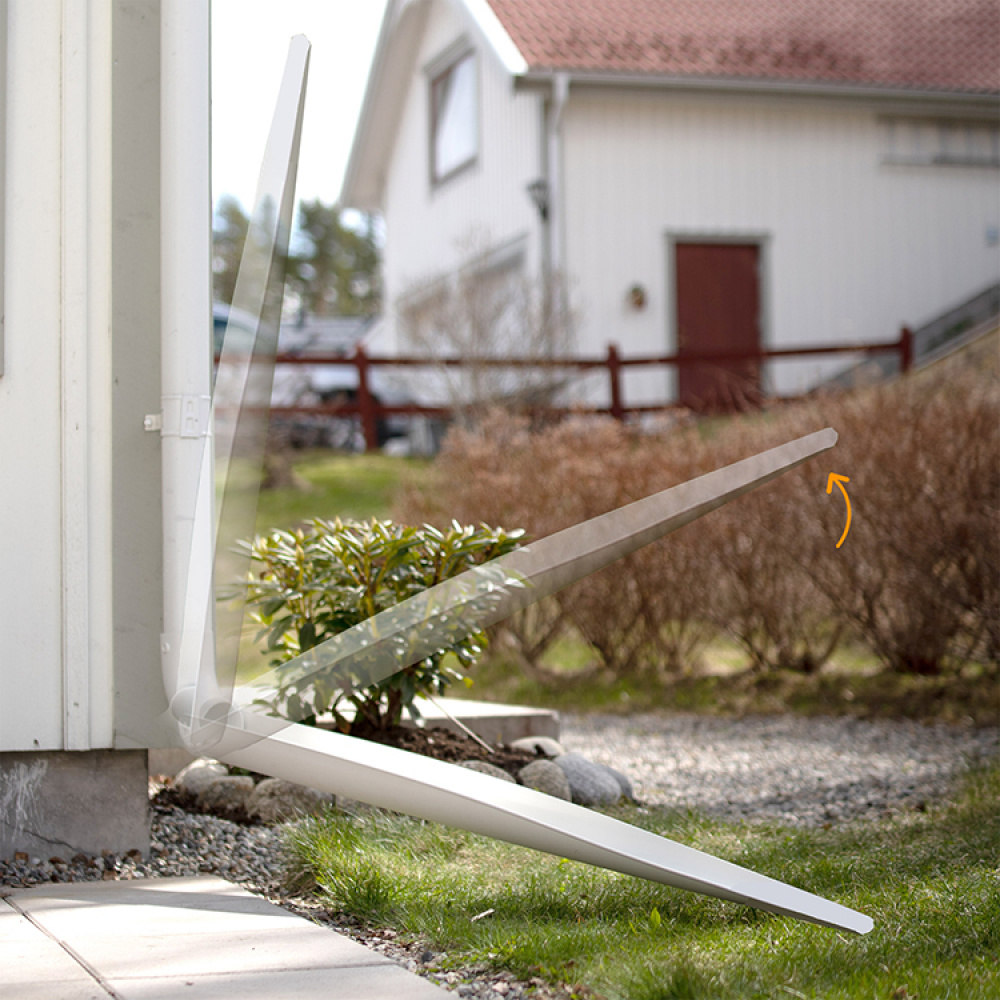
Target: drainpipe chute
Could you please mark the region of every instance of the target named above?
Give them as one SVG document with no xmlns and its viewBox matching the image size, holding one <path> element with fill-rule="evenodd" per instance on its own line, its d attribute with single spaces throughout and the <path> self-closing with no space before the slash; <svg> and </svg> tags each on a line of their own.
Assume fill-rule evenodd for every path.
<svg viewBox="0 0 1000 1000">
<path fill-rule="evenodd" d="M 212 532 L 211 421 L 211 330 L 212 308 L 210 140 L 210 29 L 208 0 L 164 0 L 161 9 L 161 434 L 164 614 L 161 643 L 162 671 L 168 700 L 173 708 L 181 691 L 194 687 L 197 675 L 212 676 L 215 655 L 211 614 L 214 548 Z"/>
<path fill-rule="evenodd" d="M 211 341 L 210 194 L 208 162 L 208 25 L 206 0 L 163 0 L 162 279 L 164 562 L 163 680 L 186 747 L 229 763 L 594 865 L 863 934 L 872 928 L 872 920 L 843 906 L 542 793 L 410 753 L 264 715 L 233 695 L 242 612 L 215 615 L 214 569 L 226 584 L 245 579 L 247 561 L 225 561 L 234 541 L 253 533 L 257 481 L 245 492 L 239 486 L 262 460 L 281 302 L 282 276 L 277 272 L 289 234 L 309 46 L 302 36 L 293 39 L 233 304 L 258 318 L 253 350 L 224 345 L 211 406 L 209 353 Z M 394 631 L 378 627 L 380 616 L 304 654 L 304 677 L 341 665 L 349 671 L 375 651 L 383 678 L 406 666 L 406 655 L 420 655 L 420 640 L 435 643 L 468 608 L 471 626 L 484 623 L 481 596 L 490 614 L 499 616 L 563 587 L 834 445 L 837 436 L 828 429 L 572 528 L 510 555 L 510 569 L 519 584 L 506 593 L 487 572 L 440 595 L 415 599 L 391 611 Z M 556 230 L 561 223 L 558 149 L 549 162 Z M 569 79 L 556 78 L 552 136 L 556 134 Z M 213 426 L 217 431 L 220 469 L 213 463 Z M 229 476 L 238 461 L 241 475 Z"/>
</svg>

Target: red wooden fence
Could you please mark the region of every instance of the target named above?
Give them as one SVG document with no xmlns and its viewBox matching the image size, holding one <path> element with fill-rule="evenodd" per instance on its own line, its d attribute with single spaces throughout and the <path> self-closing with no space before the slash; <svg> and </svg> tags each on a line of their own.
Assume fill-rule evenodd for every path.
<svg viewBox="0 0 1000 1000">
<path fill-rule="evenodd" d="M 506 368 L 561 368 L 581 371 L 603 369 L 608 373 L 610 405 L 592 411 L 606 413 L 621 421 L 630 413 L 666 410 L 671 406 L 627 406 L 623 398 L 622 371 L 628 367 L 675 366 L 721 362 L 755 361 L 820 355 L 898 353 L 901 372 L 909 371 L 913 361 L 913 336 L 909 327 L 903 327 L 897 340 L 871 344 L 844 344 L 813 347 L 794 347 L 743 353 L 669 355 L 649 357 L 622 357 L 616 345 L 609 344 L 605 358 L 579 357 L 567 359 L 526 359 L 504 358 L 466 359 L 455 358 L 435 359 L 415 357 L 369 357 L 360 344 L 352 357 L 278 354 L 274 363 L 285 365 L 350 365 L 358 371 L 357 399 L 330 404 L 302 405 L 272 408 L 273 413 L 306 413 L 316 415 L 359 416 L 367 451 L 378 448 L 377 423 L 380 418 L 391 415 L 418 415 L 446 417 L 453 411 L 448 407 L 432 407 L 415 404 L 387 405 L 373 397 L 369 384 L 369 369 L 375 366 L 418 367 L 459 367 L 470 365 Z"/>
</svg>

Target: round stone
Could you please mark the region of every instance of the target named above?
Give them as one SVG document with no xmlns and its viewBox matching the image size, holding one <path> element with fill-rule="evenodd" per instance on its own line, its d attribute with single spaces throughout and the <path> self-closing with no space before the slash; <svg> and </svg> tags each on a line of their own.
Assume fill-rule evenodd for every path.
<svg viewBox="0 0 1000 1000">
<path fill-rule="evenodd" d="M 508 772 L 497 766 L 485 761 L 470 760 L 460 762 L 460 766 L 472 770 L 495 777 L 508 782 L 515 782 L 515 779 Z"/>
<path fill-rule="evenodd" d="M 540 753 L 549 758 L 554 758 L 560 756 L 566 752 L 562 744 L 553 738 L 542 736 L 533 736 L 517 739 L 510 744 L 512 749 L 526 750 L 536 754 Z"/>
<path fill-rule="evenodd" d="M 318 813 L 323 809 L 334 805 L 335 799 L 332 794 L 278 778 L 268 778 L 259 782 L 253 790 L 247 802 L 247 812 L 268 824 L 276 823 Z"/>
<path fill-rule="evenodd" d="M 622 772 L 614 768 L 604 764 L 595 762 L 597 766 L 603 770 L 609 775 L 618 783 L 622 796 L 632 803 L 636 801 L 632 784 L 630 779 Z"/>
<path fill-rule="evenodd" d="M 528 764 L 518 772 L 518 779 L 522 785 L 567 801 L 571 801 L 571 790 L 567 777 L 556 763 L 550 760 L 537 760 Z"/>
<path fill-rule="evenodd" d="M 224 813 L 228 812 L 245 810 L 249 799 L 254 789 L 253 779 L 248 776 L 226 776 L 217 777 L 201 786 L 197 794 L 198 803 L 205 809 L 216 810 Z"/>
<path fill-rule="evenodd" d="M 219 761 L 207 758 L 198 758 L 182 769 L 176 776 L 174 780 L 174 786 L 184 792 L 197 796 L 203 788 L 216 779 L 227 776 L 229 772 L 227 767 Z"/>
<path fill-rule="evenodd" d="M 573 803 L 588 806 L 610 805 L 617 803 L 622 796 L 622 791 L 617 780 L 603 768 L 577 753 L 567 753 L 555 759 L 554 763 L 564 772 L 569 784 Z"/>
</svg>

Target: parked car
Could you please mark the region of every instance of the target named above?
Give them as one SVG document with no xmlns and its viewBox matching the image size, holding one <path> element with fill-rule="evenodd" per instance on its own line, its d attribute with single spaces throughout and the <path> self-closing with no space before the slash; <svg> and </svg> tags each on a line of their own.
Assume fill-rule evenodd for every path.
<svg viewBox="0 0 1000 1000">
<path fill-rule="evenodd" d="M 355 403 L 358 398 L 359 379 L 357 368 L 349 360 L 370 326 L 371 319 L 362 317 L 331 317 L 283 322 L 279 330 L 278 353 L 306 358 L 313 356 L 320 358 L 343 357 L 346 363 L 280 364 L 275 365 L 271 402 L 272 409 Z M 330 413 L 279 413 L 272 413 L 271 427 L 284 436 L 292 447 L 326 447 L 352 451 L 362 451 L 365 445 L 359 417 L 355 415 L 338 416 Z M 251 349 L 256 332 L 254 317 L 217 302 L 213 308 L 213 339 L 216 358 L 220 355 L 224 337 L 235 337 L 238 345 Z M 392 375 L 373 367 L 368 374 L 369 391 L 377 405 L 406 405 L 414 399 Z M 413 429 L 413 419 L 406 415 L 392 415 L 378 419 L 377 432 L 380 447 L 392 440 L 409 439 Z"/>
</svg>

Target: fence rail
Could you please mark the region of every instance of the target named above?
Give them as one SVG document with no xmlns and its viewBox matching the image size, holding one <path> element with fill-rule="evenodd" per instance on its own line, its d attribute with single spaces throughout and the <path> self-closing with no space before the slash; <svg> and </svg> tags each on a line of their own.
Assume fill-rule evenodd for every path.
<svg viewBox="0 0 1000 1000">
<path fill-rule="evenodd" d="M 609 344 L 605 356 L 551 359 L 497 358 L 436 358 L 397 356 L 387 357 L 369 356 L 359 344 L 352 356 L 279 354 L 274 362 L 281 365 L 335 365 L 355 367 L 358 380 L 356 398 L 333 403 L 273 407 L 272 413 L 347 416 L 359 416 L 367 451 L 378 449 L 378 420 L 393 415 L 418 415 L 445 418 L 454 411 L 451 407 L 383 403 L 372 394 L 369 383 L 369 370 L 376 366 L 410 367 L 560 368 L 581 371 L 606 370 L 608 378 L 610 404 L 605 407 L 593 407 L 592 412 L 608 414 L 623 421 L 629 414 L 670 410 L 677 404 L 630 406 L 624 400 L 622 372 L 629 368 L 657 366 L 679 368 L 692 365 L 728 365 L 741 362 L 760 363 L 774 359 L 845 354 L 897 353 L 901 372 L 909 371 L 913 362 L 913 334 L 909 327 L 903 327 L 897 340 L 879 343 L 789 347 L 756 351 L 652 356 L 622 357 L 616 344 Z"/>
</svg>

